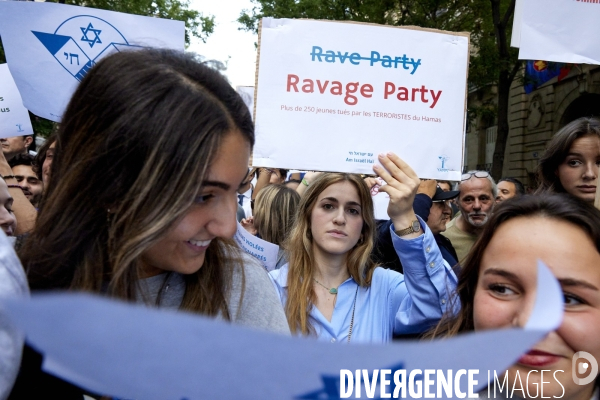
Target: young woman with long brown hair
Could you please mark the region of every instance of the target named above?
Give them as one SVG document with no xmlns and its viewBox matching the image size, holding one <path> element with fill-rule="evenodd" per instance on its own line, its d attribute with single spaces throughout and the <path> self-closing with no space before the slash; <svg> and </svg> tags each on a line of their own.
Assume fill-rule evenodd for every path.
<svg viewBox="0 0 600 400">
<path fill-rule="evenodd" d="M 388 184 L 379 189 L 390 195 L 389 215 L 393 223 L 391 228 L 394 245 L 404 267 L 405 275 L 378 267 L 371 258 L 374 243 L 375 225 L 371 195 L 369 189 L 360 176 L 352 174 L 324 173 L 310 183 L 301 200 L 293 229 L 287 242 L 290 263 L 270 274 L 284 305 L 290 330 L 297 334 L 317 337 L 330 342 L 385 342 L 391 340 L 393 335 L 424 332 L 439 320 L 446 308 L 448 296 L 455 286 L 455 276 L 443 258 L 427 225 L 415 215 L 412 205 L 420 181 L 413 170 L 397 156 L 390 153 L 379 158 L 385 169 L 375 166 L 375 170 Z"/>
<path fill-rule="evenodd" d="M 590 203 L 594 202 L 600 163 L 600 119 L 593 117 L 582 117 L 566 125 L 553 136 L 540 160 L 538 168 L 538 178 L 540 185 L 535 193 L 566 193 Z"/>
<path fill-rule="evenodd" d="M 253 210 L 253 216 L 243 219 L 241 224 L 248 232 L 280 247 L 275 268 L 277 269 L 287 263 L 287 253 L 284 247 L 284 242 L 292 226 L 300 199 L 300 195 L 294 190 L 282 184 L 271 184 L 262 189 L 256 198 Z"/>
<path fill-rule="evenodd" d="M 119 53 L 104 58 L 88 72 L 71 99 L 56 137 L 56 151 L 51 167 L 50 179 L 35 228 L 20 253 L 32 291 L 59 289 L 85 291 L 164 308 L 172 308 L 219 318 L 248 326 L 289 334 L 283 311 L 266 273 L 259 264 L 241 253 L 231 238 L 236 230 L 237 191 L 247 174 L 249 157 L 254 140 L 253 126 L 247 107 L 221 75 L 184 54 L 165 50 L 142 50 Z"/>
<path fill-rule="evenodd" d="M 537 261 L 542 260 L 556 276 L 563 289 L 565 307 L 563 321 L 558 329 L 550 333 L 532 349 L 521 357 L 506 373 L 507 384 L 503 390 L 490 388 L 490 394 L 495 393 L 497 398 L 511 398 L 515 392 L 521 397 L 530 398 L 551 397 L 572 400 L 584 400 L 599 399 L 598 379 L 583 385 L 575 384 L 573 378 L 584 359 L 577 360 L 576 353 L 584 351 L 600 361 L 600 341 L 597 334 L 600 329 L 600 211 L 573 196 L 565 194 L 547 194 L 536 196 L 522 196 L 500 204 L 463 264 L 454 301 L 460 302 L 461 308 L 457 314 L 445 317 L 435 329 L 428 333 L 429 338 L 449 337 L 464 332 L 525 326 L 534 305 L 537 287 Z M 480 397 L 486 398 L 485 393 L 480 393 Z"/>
</svg>

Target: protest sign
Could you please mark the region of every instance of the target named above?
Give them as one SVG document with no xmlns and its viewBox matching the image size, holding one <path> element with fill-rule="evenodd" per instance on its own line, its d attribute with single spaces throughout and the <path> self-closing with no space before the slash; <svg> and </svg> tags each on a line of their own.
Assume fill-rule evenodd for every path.
<svg viewBox="0 0 600 400">
<path fill-rule="evenodd" d="M 0 2 L 0 35 L 14 79 L 23 99 L 24 106 L 36 115 L 59 122 L 71 96 L 77 85 L 93 65 L 106 56 L 115 52 L 146 47 L 170 48 L 184 51 L 184 22 L 132 15 L 90 8 L 51 3 L 21 2 Z"/>
<path fill-rule="evenodd" d="M 33 135 L 33 130 L 27 109 L 23 105 L 21 97 L 10 72 L 7 64 L 0 64 L 0 138 L 29 135 Z"/>
<path fill-rule="evenodd" d="M 600 48 L 596 39 L 600 34 L 600 27 L 597 22 L 600 15 L 600 2 L 596 1 L 572 0 L 528 0 L 522 2 L 523 12 L 521 23 L 519 59 L 538 60 L 571 63 L 600 64 Z"/>
<path fill-rule="evenodd" d="M 274 270 L 278 259 L 279 246 L 259 238 L 251 234 L 238 222 L 237 225 L 237 230 L 234 239 L 243 250 L 255 258 L 269 271 Z"/>
<path fill-rule="evenodd" d="M 236 90 L 250 111 L 252 118 L 254 114 L 254 87 L 250 86 L 237 86 Z"/>
<path fill-rule="evenodd" d="M 34 295 L 33 300 L 13 299 L 0 301 L 6 313 L 26 335 L 30 344 L 45 356 L 43 369 L 94 392 L 119 398 L 157 400 L 171 399 L 240 398 L 248 399 L 339 398 L 342 390 L 348 391 L 348 382 L 343 372 L 361 370 L 371 382 L 362 382 L 364 398 L 374 398 L 368 393 L 376 387 L 382 387 L 389 393 L 397 389 L 406 391 L 417 370 L 453 371 L 457 374 L 449 393 L 445 390 L 442 396 L 423 396 L 423 392 L 435 390 L 427 386 L 427 376 L 419 375 L 416 384 L 421 386 L 421 397 L 449 398 L 484 389 L 495 370 L 498 375 L 551 331 L 559 326 L 562 318 L 563 298 L 559 284 L 546 267 L 539 265 L 535 306 L 525 329 L 516 328 L 466 334 L 443 340 L 414 342 L 410 341 L 379 345 L 358 344 L 343 346 L 320 342 L 314 339 L 296 338 L 253 330 L 205 317 L 159 310 L 83 294 Z M 378 386 L 375 370 L 388 371 L 387 385 L 382 379 Z M 403 372 L 404 390 L 390 377 Z M 467 380 L 466 371 L 474 375 Z"/>
<path fill-rule="evenodd" d="M 297 20 L 263 18 L 259 34 L 258 65 L 256 92 L 256 143 L 253 154 L 253 165 L 305 170 L 370 173 L 379 153 L 393 151 L 410 164 L 420 177 L 459 180 L 463 161 L 463 137 L 469 45 L 468 34 L 409 28 L 329 21 Z"/>
</svg>

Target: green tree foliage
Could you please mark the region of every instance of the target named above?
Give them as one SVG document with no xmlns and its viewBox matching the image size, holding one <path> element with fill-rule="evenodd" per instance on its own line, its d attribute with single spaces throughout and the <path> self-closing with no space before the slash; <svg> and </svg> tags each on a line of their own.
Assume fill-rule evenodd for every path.
<svg viewBox="0 0 600 400">
<path fill-rule="evenodd" d="M 252 10 L 244 10 L 238 20 L 244 29 L 256 31 L 261 17 L 326 19 L 376 23 L 399 26 L 415 26 L 459 32 L 464 31 L 471 33 L 471 56 L 469 70 L 469 87 L 481 88 L 493 85 L 498 86 L 498 103 L 495 108 L 498 125 L 498 137 L 492 172 L 495 178 L 499 178 L 502 170 L 506 141 L 508 134 L 508 93 L 512 82 L 521 65 L 517 58 L 517 50 L 509 47 L 515 0 L 252 0 L 255 4 Z M 483 111 L 490 113 L 489 108 Z"/>
<path fill-rule="evenodd" d="M 189 2 L 185 0 L 77 0 L 66 0 L 66 4 L 89 7 L 132 14 L 148 16 L 167 19 L 179 20 L 184 22 L 186 27 L 185 40 L 186 45 L 190 45 L 191 35 L 205 41 L 213 31 L 215 25 L 213 16 L 205 16 L 198 11 L 189 9 Z"/>
<path fill-rule="evenodd" d="M 148 16 L 167 19 L 179 20 L 185 22 L 185 45 L 189 45 L 192 36 L 198 38 L 204 42 L 214 30 L 214 16 L 205 16 L 198 11 L 189 9 L 189 2 L 185 0 L 75 0 L 66 0 L 66 4 L 89 7 L 132 14 Z M 33 127 L 35 134 L 46 137 L 52 132 L 55 124 L 51 121 L 30 114 Z M 0 63 L 6 63 L 6 59 L 4 49 L 0 42 Z"/>
</svg>

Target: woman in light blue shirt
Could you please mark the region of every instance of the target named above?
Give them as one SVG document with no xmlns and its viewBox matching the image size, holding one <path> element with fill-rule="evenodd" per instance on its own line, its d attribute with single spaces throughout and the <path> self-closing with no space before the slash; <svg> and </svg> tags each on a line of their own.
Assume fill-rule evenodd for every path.
<svg viewBox="0 0 600 400">
<path fill-rule="evenodd" d="M 379 160 L 386 169 L 375 166 L 374 171 L 388 183 L 379 190 L 390 195 L 389 215 L 393 223 L 391 229 L 394 245 L 404 267 L 405 274 L 377 267 L 371 258 L 375 234 L 375 223 L 370 189 L 358 175 L 334 173 L 323 174 L 308 186 L 302 197 L 295 224 L 288 241 L 289 263 L 280 269 L 269 273 L 286 311 L 286 316 L 292 332 L 332 342 L 386 342 L 392 340 L 393 335 L 424 332 L 438 321 L 446 310 L 449 295 L 456 286 L 456 278 L 449 265 L 445 262 L 427 225 L 415 215 L 411 207 L 420 181 L 413 170 L 395 154 L 379 155 Z"/>
</svg>

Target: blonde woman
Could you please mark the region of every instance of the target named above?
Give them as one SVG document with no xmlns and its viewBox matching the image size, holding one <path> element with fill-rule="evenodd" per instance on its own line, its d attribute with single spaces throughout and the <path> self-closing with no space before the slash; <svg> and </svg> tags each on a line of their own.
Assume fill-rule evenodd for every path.
<svg viewBox="0 0 600 400">
<path fill-rule="evenodd" d="M 390 195 L 388 213 L 392 221 L 391 232 L 395 248 L 404 266 L 405 275 L 378 267 L 371 259 L 375 230 L 375 223 L 370 192 L 360 175 L 332 173 L 323 174 L 310 183 L 302 197 L 293 229 L 287 242 L 290 263 L 270 273 L 285 309 L 288 323 L 292 332 L 299 335 L 312 336 L 329 342 L 388 342 L 394 334 L 422 333 L 438 321 L 446 310 L 448 296 L 456 285 L 456 278 L 450 267 L 443 259 L 431 232 L 425 223 L 415 215 L 411 205 L 420 182 L 413 170 L 397 156 L 391 153 L 387 155 L 380 155 L 379 160 L 385 168 L 373 167 L 386 183 L 380 190 Z"/>
<path fill-rule="evenodd" d="M 280 246 L 277 263 L 275 268 L 278 269 L 287 262 L 287 256 L 283 246 L 285 240 L 292 226 L 297 208 L 300 201 L 300 195 L 294 190 L 282 184 L 272 184 L 261 190 L 256 199 L 253 211 L 254 215 L 241 221 L 242 226 L 250 233 L 259 237 L 269 242 Z"/>
</svg>

